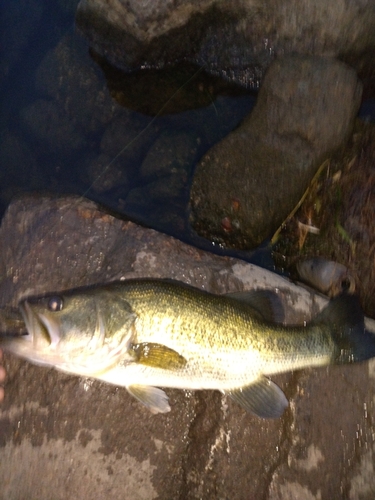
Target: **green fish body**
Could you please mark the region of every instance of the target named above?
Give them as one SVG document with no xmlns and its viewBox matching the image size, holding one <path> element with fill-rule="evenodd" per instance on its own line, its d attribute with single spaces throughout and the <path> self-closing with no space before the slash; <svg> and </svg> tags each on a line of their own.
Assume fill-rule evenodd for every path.
<svg viewBox="0 0 375 500">
<path fill-rule="evenodd" d="M 375 356 L 375 338 L 364 329 L 364 319 L 356 298 L 346 294 L 333 300 L 315 320 L 305 326 L 291 327 L 266 320 L 262 309 L 266 301 L 263 292 L 227 295 L 215 295 L 173 280 L 137 279 L 72 291 L 23 301 L 20 306 L 28 332 L 27 336 L 3 341 L 3 347 L 35 363 L 54 367 L 67 372 L 95 378 L 116 385 L 123 386 L 154 413 L 170 411 L 167 395 L 159 387 L 170 387 L 182 389 L 215 389 L 227 394 L 247 410 L 265 418 L 279 417 L 288 405 L 287 399 L 279 387 L 265 377 L 278 373 L 314 366 L 355 362 Z"/>
</svg>

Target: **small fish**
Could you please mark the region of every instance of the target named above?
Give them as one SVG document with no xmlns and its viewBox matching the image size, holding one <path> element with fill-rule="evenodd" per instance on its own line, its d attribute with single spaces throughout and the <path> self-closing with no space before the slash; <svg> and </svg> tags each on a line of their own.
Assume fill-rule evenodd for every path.
<svg viewBox="0 0 375 500">
<path fill-rule="evenodd" d="M 309 258 L 297 263 L 296 268 L 301 280 L 330 297 L 333 297 L 345 291 L 351 293 L 353 293 L 355 289 L 355 280 L 347 267 L 342 264 L 319 257 Z"/>
<path fill-rule="evenodd" d="M 281 389 L 266 376 L 313 366 L 349 363 L 365 360 L 375 356 L 375 337 L 365 330 L 363 315 L 356 297 L 344 294 L 332 300 L 325 310 L 306 326 L 292 327 L 268 321 L 270 301 L 263 292 L 247 292 L 228 295 L 215 295 L 173 280 L 136 279 L 24 300 L 19 304 L 28 332 L 27 336 L 2 340 L 2 347 L 36 364 L 54 367 L 69 373 L 86 376 L 124 387 L 154 413 L 167 412 L 170 408 L 167 395 L 160 387 L 196 390 L 203 389 L 219 390 L 228 395 L 245 409 L 263 418 L 280 417 L 289 404 Z"/>
</svg>

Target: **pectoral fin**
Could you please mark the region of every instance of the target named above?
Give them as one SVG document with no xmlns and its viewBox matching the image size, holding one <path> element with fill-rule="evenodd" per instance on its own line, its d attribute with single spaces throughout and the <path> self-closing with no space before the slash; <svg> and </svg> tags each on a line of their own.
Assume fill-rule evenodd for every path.
<svg viewBox="0 0 375 500">
<path fill-rule="evenodd" d="M 164 345 L 155 343 L 142 343 L 131 346 L 135 354 L 135 360 L 136 362 L 146 366 L 170 370 L 178 370 L 183 368 L 187 363 L 186 359 L 174 350 Z"/>
<path fill-rule="evenodd" d="M 126 387 L 129 393 L 149 409 L 153 414 L 160 413 L 164 413 L 169 412 L 171 408 L 169 407 L 168 397 L 164 391 L 158 388 L 151 386 L 135 385 L 131 385 Z"/>
<path fill-rule="evenodd" d="M 282 390 L 273 382 L 262 376 L 251 385 L 231 391 L 226 392 L 232 399 L 246 410 L 251 412 L 262 418 L 277 418 L 281 416 L 288 405 L 288 401 Z"/>
</svg>

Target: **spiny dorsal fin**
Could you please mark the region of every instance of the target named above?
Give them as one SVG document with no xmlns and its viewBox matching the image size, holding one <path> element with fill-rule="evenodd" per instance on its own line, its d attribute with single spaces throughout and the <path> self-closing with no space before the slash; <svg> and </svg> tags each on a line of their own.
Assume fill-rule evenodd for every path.
<svg viewBox="0 0 375 500">
<path fill-rule="evenodd" d="M 281 300 L 277 294 L 270 290 L 249 290 L 251 291 L 234 292 L 224 295 L 226 296 L 245 303 L 247 304 L 257 311 L 266 322 L 283 323 L 285 316 L 284 308 Z"/>
</svg>

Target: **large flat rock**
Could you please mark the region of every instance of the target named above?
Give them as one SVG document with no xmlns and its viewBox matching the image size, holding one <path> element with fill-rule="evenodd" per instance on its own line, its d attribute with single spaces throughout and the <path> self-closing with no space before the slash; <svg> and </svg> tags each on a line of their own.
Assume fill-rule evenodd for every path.
<svg viewBox="0 0 375 500">
<path fill-rule="evenodd" d="M 226 499 L 243 500 L 263 498 L 282 499 L 292 498 L 329 500 L 333 498 L 370 499 L 375 487 L 373 469 L 374 435 L 374 363 L 317 369 L 276 377 L 292 403 L 281 420 L 265 421 L 248 414 L 217 391 L 168 391 L 172 408 L 171 413 L 154 416 L 128 395 L 124 389 L 34 366 L 7 354 L 6 363 L 8 374 L 5 400 L 0 411 L 0 498 L 10 500 L 30 498 L 41 500 L 92 499 Z M 14 202 L 7 211 L 0 228 L 0 305 L 14 305 L 20 296 L 122 278 L 147 276 L 175 278 L 218 293 L 261 287 L 276 289 L 287 307 L 287 321 L 295 322 L 307 319 L 324 305 L 325 300 L 279 276 L 237 259 L 216 256 L 188 246 L 170 237 L 111 216 L 89 201 L 73 197 L 60 199 L 29 197 Z"/>
</svg>

